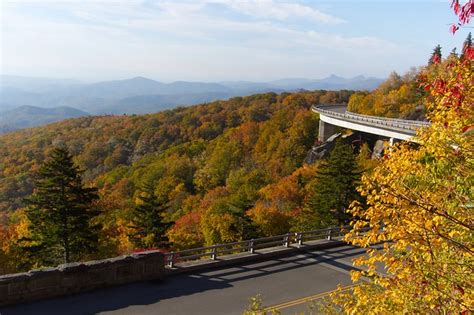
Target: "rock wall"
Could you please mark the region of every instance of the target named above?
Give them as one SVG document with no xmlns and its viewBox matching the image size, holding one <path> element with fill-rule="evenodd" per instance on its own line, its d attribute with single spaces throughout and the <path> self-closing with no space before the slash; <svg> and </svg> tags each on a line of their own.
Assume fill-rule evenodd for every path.
<svg viewBox="0 0 474 315">
<path fill-rule="evenodd" d="M 383 144 L 383 140 L 378 140 L 379 136 L 367 134 L 355 131 L 349 134 L 336 133 L 330 137 L 324 142 L 319 142 L 312 147 L 307 154 L 304 162 L 308 164 L 312 164 L 319 160 L 325 159 L 330 153 L 333 149 L 335 145 L 337 139 L 341 139 L 344 144 L 350 144 L 354 148 L 354 152 L 358 153 L 361 145 L 364 143 L 368 144 L 370 148 L 374 147 L 372 158 L 379 158 L 383 152 L 384 147 Z"/>
<path fill-rule="evenodd" d="M 133 282 L 160 279 L 164 276 L 164 260 L 162 253 L 155 251 L 151 251 L 132 255 L 122 256 L 114 258 L 80 263 L 73 263 L 61 265 L 55 268 L 51 268 L 29 271 L 29 272 L 0 276 L 0 305 L 29 302 L 34 300 L 54 297 L 93 290 L 94 289 Z"/>
</svg>

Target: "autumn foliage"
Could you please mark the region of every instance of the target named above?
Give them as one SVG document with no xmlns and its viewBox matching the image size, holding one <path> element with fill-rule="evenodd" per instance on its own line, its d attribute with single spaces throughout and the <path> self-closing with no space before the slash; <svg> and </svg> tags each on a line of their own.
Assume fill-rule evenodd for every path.
<svg viewBox="0 0 474 315">
<path fill-rule="evenodd" d="M 102 210 L 96 221 L 100 224 L 98 249 L 95 256 L 89 258 L 108 257 L 132 251 L 138 247 L 160 247 L 161 242 L 148 242 L 155 237 L 168 237 L 170 249 L 181 249 L 287 232 L 296 226 L 295 218 L 304 204 L 310 182 L 314 176 L 313 166 L 305 166 L 303 162 L 317 135 L 318 117 L 308 109 L 315 103 L 345 103 L 353 92 L 347 91 L 332 92 L 315 91 L 309 92 L 276 94 L 272 93 L 242 97 L 142 116 L 112 116 L 90 117 L 68 120 L 46 126 L 24 130 L 0 136 L 0 212 L 2 216 L 0 233 L 6 237 L 1 241 L 0 260 L 12 263 L 4 272 L 14 271 L 17 259 L 15 240 L 25 235 L 23 209 L 26 205 L 23 200 L 33 192 L 33 176 L 53 148 L 59 145 L 67 145 L 76 162 L 85 172 L 83 176 L 86 185 L 98 187 L 100 198 L 97 206 Z M 165 226 L 172 226 L 165 231 L 147 233 L 139 229 L 145 224 L 137 224 L 137 211 L 142 205 L 145 196 L 151 205 L 158 202 L 162 207 L 159 220 Z M 138 234 L 148 236 L 143 244 L 133 236 Z M 150 187 L 144 192 L 145 185 Z"/>
<path fill-rule="evenodd" d="M 350 97 L 348 105 L 348 110 L 360 114 L 393 118 L 399 118 L 417 120 L 427 120 L 425 113 L 429 94 L 424 82 L 432 81 L 441 76 L 448 75 L 450 64 L 457 59 L 474 59 L 474 48 L 471 33 L 469 33 L 461 48 L 459 57 L 455 48 L 443 59 L 442 47 L 438 45 L 434 48 L 427 65 L 417 68 L 413 68 L 402 76 L 393 71 L 389 76 L 381 85 L 371 92 L 359 92 L 355 93 Z"/>
<path fill-rule="evenodd" d="M 352 272 L 353 281 L 364 280 L 361 285 L 354 289 L 353 294 L 341 293 L 334 295 L 335 300 L 349 314 L 410 314 L 414 313 L 467 314 L 474 308 L 473 272 L 474 260 L 474 213 L 473 209 L 474 165 L 474 115 L 473 58 L 467 57 L 446 61 L 444 70 L 434 77 L 422 72 L 424 79 L 422 86 L 429 94 L 426 98 L 427 116 L 431 123 L 430 127 L 419 131 L 417 138 L 418 145 L 400 144 L 393 148 L 384 161 L 369 175 L 363 177 L 360 192 L 366 196 L 368 208 L 355 203 L 350 210 L 355 219 L 352 232 L 345 238 L 354 245 L 366 247 L 383 242 L 383 250 L 369 250 L 369 256 L 356 259 L 356 265 L 363 266 L 365 271 Z M 366 228 L 370 230 L 365 234 L 359 232 Z"/>
<path fill-rule="evenodd" d="M 462 27 L 470 22 L 471 19 L 474 12 L 474 2 L 473 0 L 469 0 L 467 1 L 463 4 L 461 4 L 459 0 L 452 0 L 451 5 L 451 7 L 456 15 L 458 16 L 458 20 L 460 20 L 456 23 L 450 25 L 450 31 L 454 34 Z"/>
</svg>

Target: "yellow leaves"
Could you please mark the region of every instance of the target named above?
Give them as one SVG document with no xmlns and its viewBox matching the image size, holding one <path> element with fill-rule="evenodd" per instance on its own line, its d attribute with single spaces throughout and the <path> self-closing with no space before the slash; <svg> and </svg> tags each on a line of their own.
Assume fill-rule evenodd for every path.
<svg viewBox="0 0 474 315">
<path fill-rule="evenodd" d="M 434 222 L 430 220 L 429 220 L 425 222 L 424 225 L 425 229 L 430 230 L 431 230 L 434 225 Z"/>
<path fill-rule="evenodd" d="M 460 231 L 454 230 L 450 232 L 449 231 L 448 236 L 451 238 L 455 238 L 463 235 L 459 232 Z"/>
<path fill-rule="evenodd" d="M 277 235 L 286 233 L 290 227 L 290 214 L 281 212 L 274 205 L 267 206 L 262 202 L 258 202 L 254 207 L 247 211 L 247 214 L 257 226 L 260 231 L 263 235 Z"/>
<path fill-rule="evenodd" d="M 448 312 L 454 313 L 474 307 L 472 294 L 458 294 L 455 288 L 470 288 L 474 282 L 474 275 L 470 272 L 474 262 L 470 249 L 474 248 L 473 228 L 466 228 L 474 222 L 474 210 L 462 204 L 472 204 L 474 176 L 474 142 L 464 134 L 463 127 L 474 125 L 474 114 L 472 80 L 472 70 L 459 65 L 452 70 L 449 78 L 445 78 L 448 86 L 461 83 L 470 88 L 463 90 L 464 95 L 456 107 L 445 107 L 446 100 L 453 101 L 452 95 L 435 96 L 429 107 L 432 126 L 419 132 L 419 148 L 414 148 L 405 144 L 399 144 L 392 148 L 390 158 L 385 160 L 369 174 L 362 177 L 362 186 L 358 189 L 367 197 L 367 209 L 360 205 L 353 205 L 351 212 L 357 219 L 352 223 L 353 231 L 344 238 L 355 245 L 367 247 L 383 240 L 388 240 L 379 251 L 372 251 L 366 256 L 355 260 L 354 264 L 368 269 L 366 275 L 370 276 L 369 283 L 355 290 L 352 298 L 335 296 L 335 301 L 345 308 L 346 314 L 375 314 Z M 352 275 L 353 281 L 358 281 L 365 274 L 360 272 Z M 358 233 L 362 228 L 367 226 L 371 228 L 367 233 Z M 384 266 L 385 274 L 376 267 Z M 383 229 L 378 228 L 383 221 Z M 459 72 L 463 79 L 458 79 Z"/>
<path fill-rule="evenodd" d="M 206 209 L 204 213 L 200 222 L 200 230 L 204 236 L 205 244 L 209 246 L 220 243 L 231 242 L 240 240 L 241 234 L 239 228 L 241 225 L 238 218 L 234 216 L 229 213 L 218 213 L 212 209 Z"/>
<path fill-rule="evenodd" d="M 432 219 L 434 224 L 438 224 L 438 225 L 442 224 L 445 220 L 445 218 L 441 216 L 437 215 L 435 216 L 433 216 Z"/>
<path fill-rule="evenodd" d="M 356 283 L 357 282 L 359 281 L 362 276 L 362 273 L 359 271 L 351 271 L 350 273 L 352 282 Z"/>
</svg>

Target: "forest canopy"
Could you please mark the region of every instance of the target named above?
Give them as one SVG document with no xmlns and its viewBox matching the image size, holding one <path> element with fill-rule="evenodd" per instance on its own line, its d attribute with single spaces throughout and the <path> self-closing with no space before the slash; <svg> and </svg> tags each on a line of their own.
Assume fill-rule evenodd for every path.
<svg viewBox="0 0 474 315">
<path fill-rule="evenodd" d="M 473 47 L 471 32 L 469 33 L 458 53 L 456 48 L 452 49 L 450 53 L 443 58 L 442 47 L 438 44 L 434 49 L 426 65 L 418 68 L 413 68 L 402 76 L 393 71 L 389 76 L 378 88 L 371 92 L 357 92 L 351 96 L 348 105 L 348 110 L 356 113 L 377 116 L 418 120 L 425 120 L 425 110 L 429 94 L 427 90 L 421 86 L 423 81 L 432 80 L 439 76 L 446 76 L 449 71 L 449 65 L 458 58 L 464 59 L 467 51 Z"/>
<path fill-rule="evenodd" d="M 353 91 L 315 91 L 277 94 L 273 93 L 254 95 L 140 116 L 103 116 L 72 119 L 41 127 L 14 132 L 0 137 L 0 212 L 3 216 L 0 233 L 6 235 L 0 247 L 11 256 L 15 254 L 16 241 L 25 233 L 25 198 L 33 192 L 34 175 L 54 148 L 60 146 L 66 146 L 83 173 L 84 185 L 97 187 L 100 198 L 96 206 L 102 211 L 97 219 L 102 227 L 99 237 L 98 256 L 109 256 L 129 252 L 138 246 L 129 235 L 135 235 L 133 217 L 141 203 L 149 197 L 166 209 L 162 214 L 164 224 L 170 226 L 166 235 L 172 247 L 176 249 L 238 240 L 254 236 L 285 233 L 299 224 L 293 219 L 300 212 L 314 180 L 318 165 L 304 165 L 303 161 L 317 138 L 318 116 L 309 110 L 311 105 L 319 103 L 334 104 L 346 103 Z"/>
</svg>

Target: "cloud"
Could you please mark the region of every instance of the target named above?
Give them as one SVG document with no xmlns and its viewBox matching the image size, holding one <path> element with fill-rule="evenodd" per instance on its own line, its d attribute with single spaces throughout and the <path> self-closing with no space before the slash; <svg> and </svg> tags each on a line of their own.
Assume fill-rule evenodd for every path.
<svg viewBox="0 0 474 315">
<path fill-rule="evenodd" d="M 310 6 L 305 5 L 292 1 L 256 0 L 195 0 L 190 2 L 164 1 L 150 2 L 173 15 L 179 15 L 185 13 L 193 13 L 204 12 L 208 6 L 217 4 L 224 6 L 237 13 L 258 19 L 284 21 L 303 19 L 310 22 L 328 24 L 339 24 L 347 22 L 341 18 L 325 13 Z"/>
<path fill-rule="evenodd" d="M 350 36 L 334 33 L 330 26 L 334 23 L 341 23 L 338 19 L 296 2 L 257 1 L 241 2 L 228 0 L 180 2 L 162 1 L 142 2 L 130 1 L 80 2 L 70 0 L 66 2 L 41 4 L 41 10 L 31 4 L 6 6 L 2 28 L 3 45 L 2 72 L 55 76 L 82 77 L 143 75 L 167 81 L 176 80 L 199 80 L 244 79 L 262 80 L 293 76 L 321 77 L 331 73 L 346 75 L 367 73 L 367 63 L 374 67 L 372 73 L 386 68 L 388 57 L 393 54 L 406 55 L 406 51 L 391 42 L 371 36 Z M 301 19 L 306 19 L 304 24 L 297 23 Z"/>
<path fill-rule="evenodd" d="M 279 2 L 271 0 L 249 0 L 245 1 L 235 0 L 223 0 L 219 2 L 227 5 L 233 9 L 244 14 L 258 18 L 275 19 L 284 21 L 295 18 L 301 18 L 316 22 L 331 24 L 338 24 L 346 22 L 342 19 L 322 12 L 309 6 L 300 4 L 293 1 L 289 2 Z"/>
</svg>

